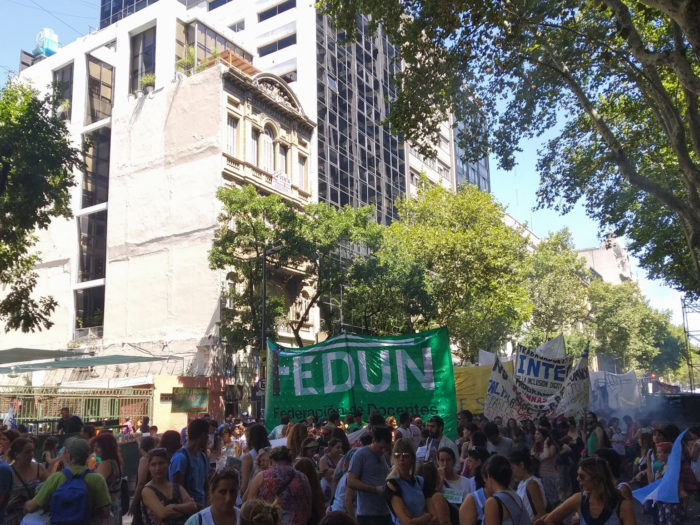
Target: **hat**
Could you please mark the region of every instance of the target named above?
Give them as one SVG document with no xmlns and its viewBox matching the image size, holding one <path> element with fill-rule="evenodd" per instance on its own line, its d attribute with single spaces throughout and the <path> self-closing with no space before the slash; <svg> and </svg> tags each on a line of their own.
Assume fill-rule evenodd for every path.
<svg viewBox="0 0 700 525">
<path fill-rule="evenodd" d="M 72 437 L 72 438 L 67 439 L 64 445 L 65 450 L 69 453 L 74 463 L 85 464 L 90 453 L 90 447 L 87 441 L 81 438 Z"/>
</svg>

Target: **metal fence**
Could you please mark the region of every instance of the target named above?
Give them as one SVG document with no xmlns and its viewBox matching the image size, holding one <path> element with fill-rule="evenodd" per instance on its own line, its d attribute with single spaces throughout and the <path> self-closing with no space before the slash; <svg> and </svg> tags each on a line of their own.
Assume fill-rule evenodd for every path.
<svg viewBox="0 0 700 525">
<path fill-rule="evenodd" d="M 15 408 L 14 419 L 17 424 L 32 425 L 35 433 L 54 432 L 59 419 L 61 408 L 68 407 L 71 413 L 80 416 L 85 423 L 106 424 L 113 427 L 128 418 L 135 422 L 146 416 L 152 417 L 153 388 L 121 388 L 105 389 L 61 387 L 0 386 L 0 411 L 3 420 L 13 405 Z"/>
</svg>

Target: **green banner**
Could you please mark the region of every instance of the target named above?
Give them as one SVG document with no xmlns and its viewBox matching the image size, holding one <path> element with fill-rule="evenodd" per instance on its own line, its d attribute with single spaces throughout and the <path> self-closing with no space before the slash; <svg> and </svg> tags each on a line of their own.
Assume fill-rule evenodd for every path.
<svg viewBox="0 0 700 525">
<path fill-rule="evenodd" d="M 377 409 L 385 418 L 405 412 L 420 416 L 424 421 L 436 414 L 445 420 L 444 433 L 450 437 L 456 436 L 456 401 L 453 369 L 447 329 L 443 327 L 422 333 L 390 337 L 374 337 L 351 334 L 342 334 L 315 345 L 299 348 L 286 348 L 268 340 L 266 402 L 266 422 L 269 430 L 278 424 L 282 413 L 287 413 L 292 421 L 298 421 L 314 414 L 319 420 L 326 418 L 330 410 L 335 409 L 342 416 L 359 409 L 366 420 L 370 413 Z"/>
<path fill-rule="evenodd" d="M 208 412 L 209 408 L 209 389 L 198 387 L 174 387 L 172 390 L 172 396 L 171 413 L 189 413 Z"/>
</svg>

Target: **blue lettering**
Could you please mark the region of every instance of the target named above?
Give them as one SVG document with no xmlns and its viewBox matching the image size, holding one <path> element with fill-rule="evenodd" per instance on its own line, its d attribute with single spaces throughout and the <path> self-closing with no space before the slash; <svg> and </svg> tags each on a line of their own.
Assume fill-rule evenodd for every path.
<svg viewBox="0 0 700 525">
<path fill-rule="evenodd" d="M 551 363 L 543 362 L 542 365 L 545 368 L 544 379 L 549 379 L 549 371 L 556 366 Z"/>
<path fill-rule="evenodd" d="M 530 376 L 539 376 L 541 361 L 533 359 L 529 359 L 527 370 L 527 375 Z"/>
<path fill-rule="evenodd" d="M 524 355 L 519 355 L 519 363 L 518 372 L 519 374 L 523 374 L 525 372 L 524 369 L 524 362 L 526 358 L 526 356 Z"/>
<path fill-rule="evenodd" d="M 561 366 L 556 366 L 554 370 L 554 379 L 557 381 L 564 381 L 566 378 L 566 366 L 563 366 L 559 365 Z"/>
</svg>

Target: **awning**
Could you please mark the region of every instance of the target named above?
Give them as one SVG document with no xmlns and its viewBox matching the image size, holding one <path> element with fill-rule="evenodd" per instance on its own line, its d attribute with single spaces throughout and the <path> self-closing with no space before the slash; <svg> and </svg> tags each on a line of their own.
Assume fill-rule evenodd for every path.
<svg viewBox="0 0 700 525">
<path fill-rule="evenodd" d="M 56 361 L 49 361 L 37 363 L 20 364 L 12 367 L 0 367 L 0 374 L 19 373 L 29 372 L 39 370 L 48 370 L 62 368 L 75 368 L 137 363 L 155 361 L 163 361 L 169 359 L 166 357 L 162 357 L 135 355 L 110 355 L 106 356 L 98 356 Z"/>
<path fill-rule="evenodd" d="M 9 348 L 11 349 L 0 350 L 0 364 L 23 362 L 70 357 L 77 357 L 85 354 L 69 350 L 53 350 L 26 348 Z"/>
</svg>

